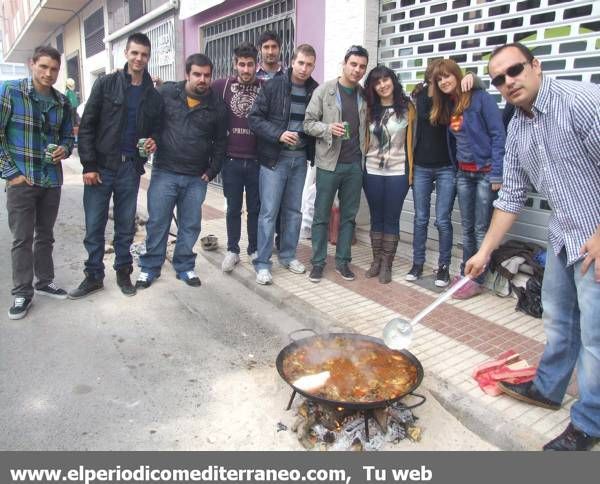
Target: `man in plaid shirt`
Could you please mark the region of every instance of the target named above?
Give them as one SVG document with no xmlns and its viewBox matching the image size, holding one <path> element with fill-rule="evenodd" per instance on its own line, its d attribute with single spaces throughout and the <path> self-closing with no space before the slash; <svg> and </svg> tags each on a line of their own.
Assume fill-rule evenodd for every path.
<svg viewBox="0 0 600 484">
<path fill-rule="evenodd" d="M 35 293 L 59 299 L 66 299 L 67 293 L 55 285 L 52 254 L 54 241 L 53 228 L 57 217 L 63 180 L 61 160 L 69 157 L 73 147 L 71 107 L 66 97 L 53 88 L 59 72 L 61 60 L 59 52 L 50 46 L 36 47 L 30 62 L 31 78 L 0 83 L 0 176 L 6 180 L 6 195 L 9 226 L 13 236 L 12 254 L 13 290 L 14 302 L 8 313 L 9 319 L 20 319 L 26 316 Z M 47 149 L 49 145 L 57 145 L 53 152 Z M 34 273 L 37 280 L 34 290 L 33 281 Z"/>
</svg>

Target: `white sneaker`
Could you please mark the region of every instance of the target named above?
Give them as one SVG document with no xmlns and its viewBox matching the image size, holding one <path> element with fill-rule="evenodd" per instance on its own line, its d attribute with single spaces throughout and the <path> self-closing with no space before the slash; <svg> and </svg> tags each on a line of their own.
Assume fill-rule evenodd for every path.
<svg viewBox="0 0 600 484">
<path fill-rule="evenodd" d="M 227 251 L 226 255 L 222 263 L 222 271 L 225 272 L 232 272 L 236 264 L 237 265 L 240 261 L 240 259 L 239 254 Z"/>
<path fill-rule="evenodd" d="M 260 269 L 257 274 L 256 279 L 257 284 L 266 285 L 272 284 L 272 277 L 271 272 L 267 269 Z"/>
<path fill-rule="evenodd" d="M 292 259 L 286 267 L 289 271 L 295 274 L 302 274 L 306 272 L 306 270 L 305 266 L 301 262 L 296 259 Z"/>
<path fill-rule="evenodd" d="M 250 261 L 253 262 L 256 258 L 257 260 L 258 254 L 256 250 L 254 253 L 253 251 L 253 253 L 249 255 Z"/>
</svg>

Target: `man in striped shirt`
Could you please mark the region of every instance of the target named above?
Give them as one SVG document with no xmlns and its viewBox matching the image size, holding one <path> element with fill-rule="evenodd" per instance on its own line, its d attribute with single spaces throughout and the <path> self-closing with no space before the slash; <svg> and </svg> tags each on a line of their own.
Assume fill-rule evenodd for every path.
<svg viewBox="0 0 600 484">
<path fill-rule="evenodd" d="M 295 274 L 305 273 L 305 267 L 296 257 L 296 250 L 299 238 L 302 218 L 301 208 L 302 194 L 307 168 L 306 162 L 314 158 L 315 139 L 304 132 L 303 124 L 306 107 L 317 84 L 311 76 L 315 66 L 316 54 L 313 47 L 307 44 L 302 44 L 296 48 L 292 61 L 292 66 L 285 75 L 276 77 L 265 84 L 258 96 L 248 118 L 249 125 L 257 138 L 257 154 L 260 165 L 259 182 L 260 204 L 257 241 L 257 256 L 253 262 L 257 273 L 256 280 L 258 284 L 267 285 L 272 283 L 271 262 L 275 224 L 278 212 L 281 211 L 281 244 L 278 256 L 280 264 Z"/>
<path fill-rule="evenodd" d="M 491 252 L 497 248 L 525 203 L 530 184 L 547 199 L 552 209 L 549 225 L 549 240 L 542 295 L 543 315 L 547 342 L 534 381 L 521 384 L 500 384 L 506 394 L 525 402 L 554 410 L 559 409 L 576 363 L 579 399 L 571 408 L 571 422 L 564 432 L 544 446 L 544 450 L 589 450 L 600 438 L 600 252 L 600 86 L 579 82 L 552 79 L 542 74 L 540 62 L 520 43 L 502 46 L 494 51 L 489 62 L 490 81 L 516 109 L 508 129 L 502 186 L 491 225 L 478 253 L 466 263 L 465 275 L 475 277 L 482 272 L 489 261 Z"/>
<path fill-rule="evenodd" d="M 59 52 L 50 46 L 36 47 L 30 63 L 31 78 L 9 81 L 0 84 L 0 176 L 6 180 L 6 195 L 9 226 L 13 236 L 11 255 L 12 261 L 14 302 L 8 313 L 9 319 L 20 319 L 26 316 L 35 293 L 59 299 L 66 299 L 67 293 L 54 284 L 53 245 L 53 229 L 58 213 L 63 178 L 61 160 L 69 156 L 73 146 L 71 107 L 66 97 L 53 88 L 58 76 L 61 60 Z M 33 281 L 34 274 L 37 280 L 34 290 Z M 47 148 L 55 144 L 53 151 Z"/>
</svg>

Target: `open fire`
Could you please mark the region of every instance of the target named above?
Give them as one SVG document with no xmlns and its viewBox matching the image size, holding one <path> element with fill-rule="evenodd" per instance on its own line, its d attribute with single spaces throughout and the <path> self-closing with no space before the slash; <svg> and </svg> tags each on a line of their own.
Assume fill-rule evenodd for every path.
<svg viewBox="0 0 600 484">
<path fill-rule="evenodd" d="M 341 451 L 350 450 L 358 451 L 365 450 L 379 450 L 387 443 L 395 443 L 406 438 L 416 441 L 420 440 L 421 428 L 415 424 L 417 417 L 400 402 L 396 402 L 387 407 L 374 409 L 366 413 L 352 409 L 324 405 L 312 400 L 304 399 L 298 399 L 299 405 L 295 406 L 297 418 L 291 430 L 297 433 L 298 439 L 305 448 L 311 450 L 337 450 Z"/>
</svg>

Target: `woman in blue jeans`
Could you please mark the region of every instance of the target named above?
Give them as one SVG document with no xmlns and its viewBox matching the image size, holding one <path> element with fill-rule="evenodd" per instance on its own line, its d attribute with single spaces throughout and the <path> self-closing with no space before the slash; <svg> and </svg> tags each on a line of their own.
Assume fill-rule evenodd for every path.
<svg viewBox="0 0 600 484">
<path fill-rule="evenodd" d="M 371 214 L 371 230 L 370 235 L 373 254 L 373 260 L 369 269 L 366 273 L 366 277 L 379 276 L 379 283 L 389 283 L 391 279 L 391 270 L 399 239 L 399 222 L 402 206 L 412 180 L 412 135 L 415 110 L 392 69 L 382 66 L 376 66 L 368 75 L 365 84 L 365 92 L 367 101 L 369 125 L 366 141 L 366 158 L 364 176 L 364 188 Z"/>
<path fill-rule="evenodd" d="M 465 92 L 461 89 L 462 72 L 456 62 L 444 58 L 436 63 L 432 71 L 433 87 L 433 101 L 430 119 L 433 125 L 448 125 L 448 141 L 450 158 L 457 169 L 456 185 L 461 215 L 461 222 L 463 234 L 463 261 L 461 273 L 464 269 L 464 263 L 476 253 L 483 240 L 490 223 L 494 193 L 501 188 L 505 138 L 505 132 L 501 113 L 493 97 L 484 90 Z M 486 275 L 482 274 L 475 280 L 470 282 L 453 295 L 458 299 L 467 299 L 482 292 L 481 285 Z"/>
<path fill-rule="evenodd" d="M 413 233 L 413 266 L 405 277 L 406 281 L 415 281 L 422 276 L 426 255 L 426 245 L 430 212 L 431 195 L 435 184 L 436 198 L 435 214 L 439 238 L 439 254 L 437 274 L 435 284 L 441 288 L 449 283 L 449 269 L 452 245 L 452 230 L 451 217 L 455 196 L 455 170 L 448 153 L 445 126 L 431 124 L 429 119 L 432 105 L 433 87 L 429 79 L 436 61 L 428 65 L 425 75 L 427 84 L 418 86 L 412 94 L 416 109 L 416 133 L 414 155 L 414 179 L 412 188 L 415 213 Z"/>
</svg>

